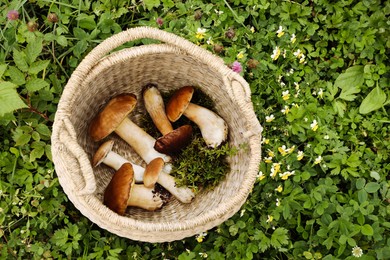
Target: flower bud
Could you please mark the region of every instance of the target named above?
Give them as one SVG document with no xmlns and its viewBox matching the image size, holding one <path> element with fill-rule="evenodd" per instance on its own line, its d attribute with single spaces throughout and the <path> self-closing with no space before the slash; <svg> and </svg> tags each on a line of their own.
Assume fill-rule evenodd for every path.
<svg viewBox="0 0 390 260">
<path fill-rule="evenodd" d="M 256 68 L 259 63 L 260 62 L 254 59 L 250 59 L 247 63 L 248 68 L 252 69 Z"/>
<path fill-rule="evenodd" d="M 52 23 L 57 23 L 59 21 L 58 17 L 55 13 L 51 13 L 47 16 L 47 20 Z"/>
<path fill-rule="evenodd" d="M 28 31 L 33 32 L 37 30 L 38 24 L 33 20 L 32 20 L 27 23 L 27 27 Z"/>
<path fill-rule="evenodd" d="M 228 39 L 233 39 L 235 35 L 235 32 L 233 28 L 229 28 L 225 33 L 225 37 L 230 38 Z"/>
<path fill-rule="evenodd" d="M 202 11 L 201 10 L 197 10 L 194 12 L 194 16 L 195 20 L 200 20 L 202 17 Z"/>
<path fill-rule="evenodd" d="M 162 26 L 164 21 L 163 20 L 161 17 L 158 17 L 156 20 L 156 22 L 160 28 Z"/>
<path fill-rule="evenodd" d="M 224 51 L 224 47 L 223 46 L 218 44 L 214 44 L 213 49 L 215 53 L 219 53 L 218 54 L 223 52 Z"/>
</svg>

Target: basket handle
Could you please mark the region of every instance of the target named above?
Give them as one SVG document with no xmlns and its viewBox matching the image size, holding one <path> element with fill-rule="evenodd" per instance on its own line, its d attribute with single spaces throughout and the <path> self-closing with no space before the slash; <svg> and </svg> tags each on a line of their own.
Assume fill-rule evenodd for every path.
<svg viewBox="0 0 390 260">
<path fill-rule="evenodd" d="M 174 46 L 199 59 L 230 79 L 230 82 L 224 82 L 229 91 L 234 94 L 237 89 L 237 84 L 231 84 L 237 78 L 242 78 L 237 73 L 226 67 L 223 59 L 215 55 L 187 40 L 175 34 L 151 27 L 145 26 L 138 27 L 131 28 L 114 35 L 106 39 L 89 52 L 81 62 L 78 67 L 73 73 L 69 81 L 76 80 L 69 85 L 78 86 L 79 81 L 82 81 L 96 63 L 111 51 L 127 42 L 133 41 L 146 38 L 162 41 L 170 45 Z M 249 85 L 240 83 L 241 87 L 245 94 L 244 97 L 246 102 L 250 101 L 251 95 Z"/>
<path fill-rule="evenodd" d="M 96 182 L 92 167 L 90 161 L 85 152 L 83 148 L 78 144 L 77 140 L 77 136 L 73 125 L 68 117 L 64 117 L 61 122 L 63 126 L 60 134 L 59 132 L 59 138 L 61 142 L 74 157 L 78 162 L 82 177 L 84 180 L 85 186 L 76 191 L 78 195 L 86 195 L 94 193 L 96 189 Z M 76 187 L 77 185 L 80 183 L 76 183 Z"/>
</svg>

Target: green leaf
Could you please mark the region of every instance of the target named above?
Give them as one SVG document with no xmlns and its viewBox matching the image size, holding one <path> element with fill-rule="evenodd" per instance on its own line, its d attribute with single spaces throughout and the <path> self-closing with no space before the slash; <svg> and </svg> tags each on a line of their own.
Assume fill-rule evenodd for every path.
<svg viewBox="0 0 390 260">
<path fill-rule="evenodd" d="M 337 112 L 340 117 L 343 117 L 346 110 L 346 106 L 345 102 L 340 101 L 336 101 L 332 103 L 334 111 Z"/>
<path fill-rule="evenodd" d="M 353 87 L 357 87 L 361 86 L 364 82 L 364 67 L 360 65 L 356 65 L 347 69 L 346 71 L 338 76 L 334 84 L 338 87 L 342 89 L 348 89 Z"/>
<path fill-rule="evenodd" d="M 160 4 L 160 0 L 145 0 L 143 1 L 146 7 L 146 9 L 151 10 L 155 7 L 158 7 Z"/>
<path fill-rule="evenodd" d="M 59 230 L 57 230 L 51 238 L 51 241 L 55 244 L 59 246 L 65 245 L 68 240 L 68 234 L 67 230 L 63 229 Z"/>
<path fill-rule="evenodd" d="M 26 84 L 26 89 L 31 92 L 34 92 L 46 87 L 49 86 L 49 83 L 42 79 L 38 78 L 33 78 L 35 79 L 30 79 Z"/>
<path fill-rule="evenodd" d="M 26 72 L 28 69 L 28 65 L 26 61 L 26 57 L 24 53 L 19 51 L 15 49 L 13 51 L 13 59 L 16 65 L 21 71 Z"/>
<path fill-rule="evenodd" d="M 18 94 L 16 90 L 15 91 L 16 86 L 10 82 L 0 82 L 0 116 L 3 116 L 4 114 L 13 112 L 14 110 L 27 107 L 27 106 L 21 99 Z"/>
<path fill-rule="evenodd" d="M 36 75 L 37 74 L 41 71 L 45 69 L 46 69 L 50 62 L 49 60 L 41 60 L 33 63 L 28 70 L 29 73 L 32 74 Z"/>
<path fill-rule="evenodd" d="M 27 61 L 30 64 L 32 64 L 41 53 L 43 48 L 42 41 L 42 39 L 40 38 L 35 38 L 34 40 L 29 43 L 28 44 L 25 50 Z"/>
<path fill-rule="evenodd" d="M 269 248 L 271 244 L 271 240 L 260 230 L 256 230 L 255 232 L 254 239 L 258 241 L 259 241 L 258 247 L 259 249 L 259 251 L 264 252 Z"/>
<path fill-rule="evenodd" d="M 0 79 L 2 77 L 7 68 L 7 64 L 0 64 Z"/>
<path fill-rule="evenodd" d="M 374 193 L 378 191 L 380 187 L 381 186 L 377 183 L 373 182 L 370 182 L 366 184 L 365 189 L 368 193 Z"/>
<path fill-rule="evenodd" d="M 385 103 L 387 97 L 384 91 L 378 86 L 371 91 L 362 102 L 359 108 L 359 113 L 364 114 L 366 114 L 376 110 L 382 107 Z"/>
<path fill-rule="evenodd" d="M 21 85 L 25 84 L 25 77 L 24 73 L 22 73 L 19 69 L 14 66 L 9 66 L 8 71 L 9 75 L 11 79 L 11 82 L 15 84 L 20 86 Z"/>
<path fill-rule="evenodd" d="M 51 134 L 51 132 L 48 126 L 44 124 L 38 124 L 36 128 L 36 131 L 40 134 L 46 136 L 50 136 Z"/>
<path fill-rule="evenodd" d="M 39 147 L 35 148 L 31 151 L 30 156 L 30 162 L 32 162 L 36 160 L 37 159 L 41 158 L 45 152 L 45 151 L 44 147 Z"/>
<path fill-rule="evenodd" d="M 369 224 L 366 224 L 361 227 L 361 232 L 363 235 L 372 236 L 374 234 L 374 230 L 373 229 Z"/>
<path fill-rule="evenodd" d="M 360 92 L 360 86 L 352 86 L 352 85 L 347 88 L 343 88 L 340 94 L 339 98 L 340 98 L 347 101 L 353 101 L 357 96 L 353 94 L 355 94 Z"/>
<path fill-rule="evenodd" d="M 287 233 L 288 235 L 288 230 L 284 228 L 278 227 L 273 233 L 271 237 L 271 245 L 276 248 L 281 248 L 282 245 L 287 244 L 288 244 L 288 238 Z"/>
</svg>

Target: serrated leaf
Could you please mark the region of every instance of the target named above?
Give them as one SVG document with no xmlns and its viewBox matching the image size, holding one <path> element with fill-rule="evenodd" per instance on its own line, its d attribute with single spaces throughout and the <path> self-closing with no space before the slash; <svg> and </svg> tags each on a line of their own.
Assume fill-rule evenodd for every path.
<svg viewBox="0 0 390 260">
<path fill-rule="evenodd" d="M 282 245 L 287 244 L 288 244 L 288 238 L 287 233 L 288 235 L 288 230 L 284 228 L 278 227 L 273 233 L 271 237 L 271 245 L 276 248 L 280 248 Z"/>
<path fill-rule="evenodd" d="M 32 74 L 36 75 L 37 74 L 41 71 L 45 69 L 46 69 L 50 62 L 49 60 L 41 60 L 33 63 L 28 70 L 29 73 Z"/>
<path fill-rule="evenodd" d="M 378 86 L 377 86 L 370 92 L 362 102 L 359 108 L 359 113 L 364 114 L 366 114 L 376 110 L 382 107 L 385 103 L 387 97 L 385 92 Z"/>
<path fill-rule="evenodd" d="M 45 87 L 49 86 L 49 83 L 42 79 L 38 78 L 33 78 L 35 79 L 30 79 L 26 84 L 26 89 L 31 92 L 37 91 Z"/>
<path fill-rule="evenodd" d="M 271 244 L 271 240 L 261 231 L 260 230 L 256 230 L 254 237 L 255 240 L 259 241 L 258 247 L 259 251 L 264 252 L 269 248 Z"/>
<path fill-rule="evenodd" d="M 26 72 L 28 69 L 28 65 L 26 59 L 26 57 L 24 53 L 19 51 L 15 49 L 13 51 L 13 59 L 16 65 L 21 71 Z"/>
<path fill-rule="evenodd" d="M 340 101 L 336 101 L 332 103 L 334 111 L 337 112 L 340 117 L 343 117 L 346 110 L 346 104 L 344 102 Z"/>
<path fill-rule="evenodd" d="M 43 48 L 42 41 L 42 39 L 40 38 L 35 38 L 34 40 L 27 44 L 25 51 L 26 55 L 27 61 L 29 64 L 32 64 L 41 53 Z"/>
<path fill-rule="evenodd" d="M 68 234 L 67 230 L 63 229 L 59 230 L 57 230 L 51 238 L 51 241 L 58 246 L 60 246 L 65 245 L 68 240 Z"/>
<path fill-rule="evenodd" d="M 0 82 L 0 116 L 3 116 L 4 114 L 13 112 L 14 110 L 27 107 L 27 106 L 21 99 L 18 94 L 16 90 L 15 91 L 16 86 L 10 82 Z"/>
<path fill-rule="evenodd" d="M 46 150 L 42 147 L 36 147 L 38 148 L 34 148 L 30 153 L 30 162 L 32 162 L 42 157 L 45 151 Z"/>
<path fill-rule="evenodd" d="M 19 69 L 14 66 L 9 66 L 8 71 L 9 75 L 11 79 L 11 82 L 15 84 L 20 86 L 21 85 L 25 84 L 25 77 L 24 73 L 22 73 Z"/>
<path fill-rule="evenodd" d="M 340 98 L 347 101 L 353 101 L 357 96 L 355 94 L 360 92 L 360 86 L 351 86 L 347 88 L 343 88 L 340 94 L 339 98 Z"/>
<path fill-rule="evenodd" d="M 62 35 L 61 35 L 56 38 L 56 42 L 63 47 L 64 47 L 68 46 L 68 42 L 66 37 Z"/>
</svg>

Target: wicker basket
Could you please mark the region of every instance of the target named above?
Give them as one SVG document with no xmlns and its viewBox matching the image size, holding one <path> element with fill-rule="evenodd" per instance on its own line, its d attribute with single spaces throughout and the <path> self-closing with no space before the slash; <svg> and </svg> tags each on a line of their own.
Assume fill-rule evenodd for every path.
<svg viewBox="0 0 390 260">
<path fill-rule="evenodd" d="M 124 31 L 105 40 L 90 52 L 74 71 L 65 88 L 59 103 L 53 127 L 52 144 L 52 155 L 59 181 L 70 200 L 81 213 L 102 228 L 120 236 L 135 240 L 150 242 L 165 242 L 179 240 L 208 230 L 222 223 L 238 211 L 245 201 L 255 182 L 261 157 L 261 127 L 254 113 L 248 84 L 242 77 L 226 66 L 220 58 L 182 38 L 175 35 L 158 29 L 146 27 L 139 27 Z M 104 166 L 92 168 L 90 160 L 101 143 L 93 142 L 87 132 L 90 121 L 111 97 L 121 93 L 134 93 L 138 99 L 137 109 L 130 114 L 130 118 L 137 123 L 145 113 L 140 95 L 142 87 L 149 82 L 157 83 L 162 93 L 188 85 L 197 86 L 215 101 L 215 111 L 227 122 L 229 129 L 228 141 L 233 145 L 248 144 L 249 149 L 243 149 L 229 161 L 231 170 L 223 181 L 213 190 L 200 192 L 190 204 L 184 204 L 174 199 L 158 211 L 151 212 L 131 207 L 124 216 L 118 215 L 102 204 L 103 193 L 113 174 L 113 170 Z M 113 133 L 109 138 L 115 140 L 114 150 L 126 158 L 144 166 L 145 164 L 130 147 Z M 127 42 L 145 38 L 158 40 L 162 43 L 127 48 L 117 51 L 112 51 Z"/>
</svg>

